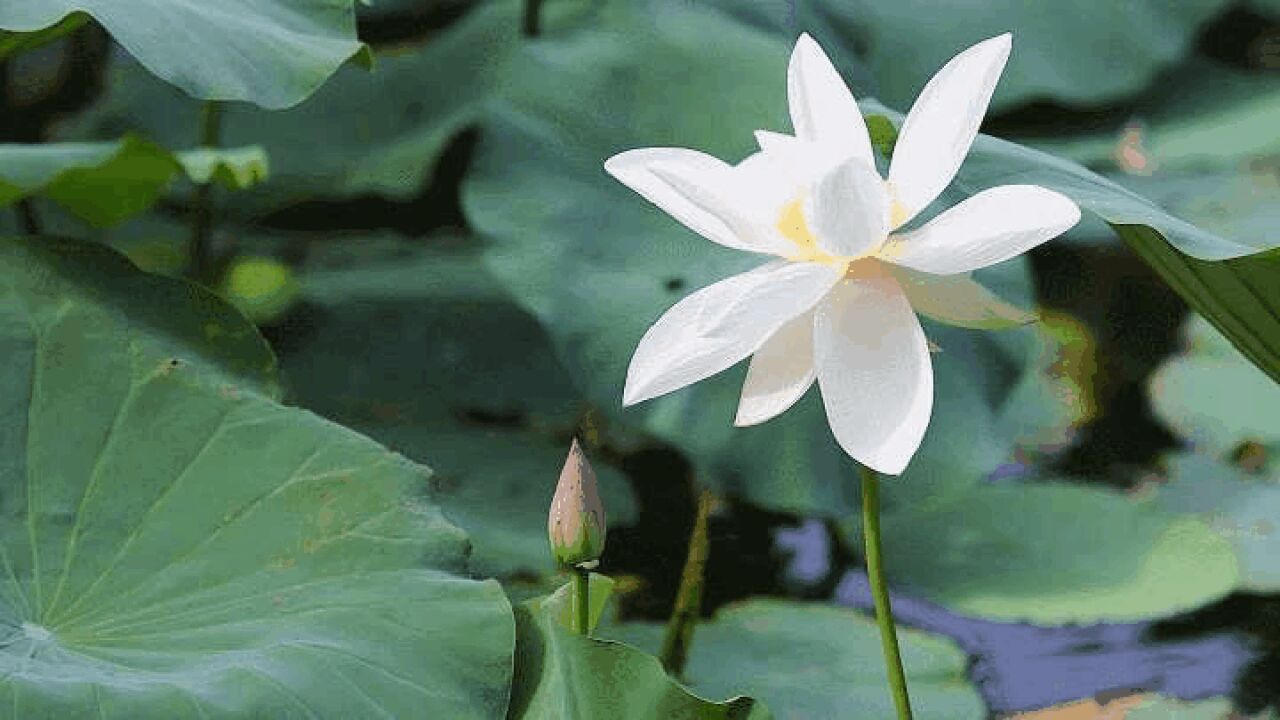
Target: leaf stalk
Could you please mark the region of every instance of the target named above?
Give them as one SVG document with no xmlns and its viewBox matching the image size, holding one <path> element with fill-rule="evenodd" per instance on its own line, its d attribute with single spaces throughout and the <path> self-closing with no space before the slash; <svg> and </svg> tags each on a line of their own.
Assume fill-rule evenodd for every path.
<svg viewBox="0 0 1280 720">
<path fill-rule="evenodd" d="M 667 624 L 659 658 L 665 670 L 677 678 L 683 673 L 701 609 L 706 567 L 709 554 L 708 521 L 715 504 L 715 496 L 708 490 L 703 490 L 699 497 L 694 526 L 690 536 L 687 554 L 672 614 Z"/>
</svg>

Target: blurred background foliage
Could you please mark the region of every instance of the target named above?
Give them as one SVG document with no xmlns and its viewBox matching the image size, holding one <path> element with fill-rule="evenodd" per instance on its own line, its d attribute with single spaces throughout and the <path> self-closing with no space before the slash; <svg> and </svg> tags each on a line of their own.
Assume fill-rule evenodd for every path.
<svg viewBox="0 0 1280 720">
<path fill-rule="evenodd" d="M 831 439 L 814 393 L 778 420 L 750 429 L 732 428 L 742 369 L 625 412 L 619 403 L 626 362 L 648 323 L 678 297 L 754 262 L 705 243 L 604 176 L 608 154 L 640 145 L 692 146 L 733 161 L 753 151 L 752 130 L 786 130 L 784 69 L 790 44 L 802 29 L 818 37 L 861 100 L 893 125 L 923 82 L 956 50 L 1012 29 L 1014 52 L 983 132 L 1071 159 L 1106 179 L 1048 171 L 1039 156 L 984 140 L 961 175 L 955 193 L 996 184 L 996 177 L 1065 184 L 1090 197 L 1092 214 L 1067 236 L 980 279 L 1009 300 L 1038 308 L 1042 322 L 1016 330 L 988 333 L 925 324 L 936 354 L 937 406 L 923 449 L 902 478 L 885 486 L 885 530 L 892 584 L 903 595 L 942 607 L 956 619 L 1032 623 L 1070 636 L 1093 623 L 1156 623 L 1120 648 L 1080 641 L 1044 667 L 1043 692 L 1001 694 L 1002 679 L 968 670 L 959 631 L 943 622 L 905 640 L 921 718 L 1033 709 L 1064 700 L 1135 689 L 1189 700 L 1228 695 L 1238 709 L 1280 709 L 1280 389 L 1117 240 L 1107 223 L 1149 222 L 1181 250 L 1272 245 L 1280 222 L 1280 5 L 1264 0 L 982 2 L 952 6 L 915 1 L 544 0 L 535 38 L 522 37 L 525 7 L 516 0 L 387 0 L 359 7 L 357 44 L 340 13 L 308 21 L 303 42 L 268 22 L 246 41 L 243 27 L 210 26 L 208 54 L 188 53 L 182 36 L 148 32 L 144 3 L 118 3 L 116 22 L 72 15 L 38 42 L 26 35 L 0 35 L 0 229 L 90 237 L 126 253 L 140 268 L 173 276 L 192 273 L 188 226 L 202 188 L 216 184 L 212 263 L 200 278 L 257 322 L 279 358 L 286 400 L 367 434 L 435 470 L 431 490 L 473 542 L 472 571 L 500 579 L 516 599 L 555 586 L 544 514 L 571 437 L 582 437 L 596 459 L 611 528 L 603 569 L 618 580 L 602 632 L 649 648 L 671 607 L 696 495 L 708 486 L 721 499 L 713 519 L 705 612 L 711 621 L 697 637 L 687 680 L 715 697 L 746 693 L 763 699 L 780 718 L 829 716 L 835 707 L 878 707 L 883 690 L 873 630 L 854 613 L 814 601 L 837 597 L 837 582 L 860 566 L 855 469 Z M 1188 689 L 1163 675 L 1161 655 L 1145 649 L 1211 634 L 1241 639 L 1236 650 L 1245 659 L 1214 688 Z M 222 112 L 222 148 L 198 148 L 201 105 L 187 94 L 232 102 Z M 1131 717 L 1218 717 L 1230 703 L 1135 708 Z M 62 12 L 0 10 L 0 25 L 32 30 Z M 1104 682 L 1121 652 L 1152 664 L 1139 679 Z M 1280 279 L 1276 251 L 1248 259 L 1257 277 Z M 781 541 L 798 527 L 816 528 L 802 549 Z M 191 21 L 187 2 L 155 22 Z M 797 562 L 819 554 L 818 570 L 797 576 Z"/>
</svg>

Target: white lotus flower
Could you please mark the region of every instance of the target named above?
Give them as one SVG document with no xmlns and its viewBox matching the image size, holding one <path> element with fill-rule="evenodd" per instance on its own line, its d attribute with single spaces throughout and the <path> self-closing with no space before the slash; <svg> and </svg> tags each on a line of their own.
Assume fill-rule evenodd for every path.
<svg viewBox="0 0 1280 720">
<path fill-rule="evenodd" d="M 896 233 L 935 199 L 952 180 L 973 140 L 1012 46 L 1007 33 L 980 43 L 955 56 L 926 85 L 903 123 L 886 181 L 876 171 L 868 131 L 854 98 L 821 48 L 806 34 L 797 41 L 788 70 L 789 106 L 795 137 L 761 130 L 756 134 L 761 150 L 734 166 L 697 151 L 675 148 L 646 148 L 619 153 L 604 164 L 610 174 L 708 240 L 733 248 L 775 257 L 759 267 L 701 289 L 675 304 L 645 333 L 631 361 L 623 401 L 628 406 L 690 385 L 752 356 L 735 424 L 759 424 L 787 410 L 817 379 L 832 432 L 843 449 L 856 460 L 882 473 L 900 475 L 921 443 L 933 406 L 933 378 L 929 346 L 915 312 L 968 328 L 1031 320 L 967 277 L 970 271 L 1007 260 L 1066 231 L 1080 219 L 1078 207 L 1063 195 L 1035 185 L 1004 185 L 980 192 L 915 229 Z"/>
</svg>

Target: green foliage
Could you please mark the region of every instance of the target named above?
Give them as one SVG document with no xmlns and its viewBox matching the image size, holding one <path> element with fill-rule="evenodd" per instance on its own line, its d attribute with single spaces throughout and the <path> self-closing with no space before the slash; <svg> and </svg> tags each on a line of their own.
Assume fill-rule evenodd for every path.
<svg viewBox="0 0 1280 720">
<path fill-rule="evenodd" d="M 1116 225 L 1116 233 L 1199 313 L 1227 337 L 1242 354 L 1273 379 L 1280 382 L 1280 287 L 1273 281 L 1280 266 L 1280 259 L 1275 252 L 1218 262 L 1208 262 L 1181 254 L 1164 241 L 1159 233 L 1145 227 Z"/>
<path fill-rule="evenodd" d="M 6 579 L 0 586 L 0 620 L 11 633 L 0 653 L 0 696 L 16 717 L 204 717 L 416 715 L 427 706 L 447 717 L 494 717 L 505 705 L 514 630 L 509 605 L 496 584 L 461 578 L 467 540 L 422 493 L 426 470 L 339 426 L 271 400 L 271 356 L 252 327 L 222 302 L 192 285 L 141 275 L 108 250 L 76 242 L 35 238 L 0 242 L 0 340 L 8 357 L 0 400 L 6 428 L 0 459 L 6 489 L 0 544 Z M 244 366 L 233 375 L 221 368 L 227 353 Z"/>
<path fill-rule="evenodd" d="M 893 706 L 887 683 L 878 631 L 874 621 L 850 610 L 815 604 L 772 600 L 755 600 L 723 608 L 709 621 L 698 626 L 685 675 L 694 690 L 716 696 L 746 692 L 766 703 L 779 720 L 840 717 L 892 718 Z M 982 700 L 965 678 L 967 657 L 949 641 L 916 631 L 899 629 L 899 637 L 915 716 L 923 720 L 981 717 L 985 711 Z M 662 639 L 661 625 L 632 623 L 605 628 L 602 633 L 654 649 Z"/>
<path fill-rule="evenodd" d="M 1161 507 L 1150 498 L 1139 498 L 1063 483 L 1024 481 L 948 497 L 941 488 L 884 506 L 882 525 L 886 555 L 895 586 L 960 611 L 993 618 L 1055 624 L 1082 621 L 1128 621 L 1188 610 L 1228 594 L 1237 582 L 1237 568 L 1230 545 L 1201 521 Z M 860 527 L 852 522 L 845 523 L 851 543 L 860 538 Z"/>
<path fill-rule="evenodd" d="M 471 237 L 437 238 L 428 246 L 386 237 L 347 237 L 324 250 L 318 250 L 299 278 L 304 299 L 318 309 L 316 331 L 287 350 L 281 360 L 298 401 L 430 464 L 436 472 L 432 484 L 449 517 L 468 531 L 474 544 L 474 566 L 490 575 L 554 572 L 547 537 L 547 513 L 579 410 L 579 399 L 538 322 L 510 302 L 479 260 L 479 243 Z M 593 458 L 610 527 L 623 527 L 635 520 L 636 504 L 626 479 L 606 462 Z"/>
<path fill-rule="evenodd" d="M 981 39 L 1012 31 L 1015 48 L 994 100 L 997 109 L 1046 98 L 1072 105 L 1089 105 L 1125 96 L 1146 87 L 1162 71 L 1189 53 L 1199 28 L 1228 6 L 1227 0 L 1192 0 L 1177 3 L 1149 0 L 1114 2 L 1103 0 L 1057 5 L 1034 3 L 974 3 L 941 5 L 927 0 L 909 0 L 888 3 L 870 0 L 825 3 L 833 27 L 844 35 L 862 39 L 871 73 L 879 82 L 874 94 L 897 107 L 906 108 L 929 77 L 953 55 Z M 873 94 L 863 89 L 859 97 Z"/>
<path fill-rule="evenodd" d="M 28 197 L 47 197 L 71 214 L 97 227 L 115 225 L 150 209 L 177 175 L 184 173 L 196 184 L 216 181 L 226 188 L 236 190 L 251 187 L 267 176 L 267 160 L 262 148 L 251 147 L 228 150 L 203 149 L 174 153 L 137 136 L 130 135 L 116 141 L 98 143 L 0 144 L 0 209 Z"/>
<path fill-rule="evenodd" d="M 1131 138 L 1153 166 L 1132 169 L 1141 175 L 1224 169 L 1280 152 L 1280 90 L 1266 73 L 1246 72 L 1206 60 L 1194 60 L 1181 64 L 1172 74 L 1176 82 L 1158 83 L 1133 101 L 1137 108 L 1135 124 L 1120 132 L 1110 131 L 1086 135 L 1068 134 L 1064 137 L 1037 137 L 1031 140 L 1038 148 L 1097 169 L 1115 168 L 1118 147 L 1130 129 L 1137 133 Z"/>
<path fill-rule="evenodd" d="M 364 51 L 355 36 L 354 0 L 220 0 L 216 13 L 204 0 L 11 0 L 0 7 L 0 29 L 23 32 L 38 32 L 62 22 L 71 13 L 85 13 L 99 22 L 150 71 L 194 97 L 217 100 L 246 100 L 274 110 L 294 105 L 313 93 L 343 62 Z"/>
<path fill-rule="evenodd" d="M 1280 588 L 1280 537 L 1277 533 L 1276 517 L 1280 510 L 1280 468 L 1274 467 L 1260 473 L 1247 473 L 1220 460 L 1204 454 L 1178 453 L 1167 459 L 1169 480 L 1157 490 L 1157 501 L 1164 507 L 1175 512 L 1199 515 L 1230 543 L 1240 569 L 1239 591 L 1275 593 Z"/>
<path fill-rule="evenodd" d="M 763 705 L 748 698 L 736 697 L 720 704 L 697 697 L 668 676 L 654 657 L 621 643 L 575 635 L 563 621 L 570 594 L 563 589 L 549 598 L 532 600 L 516 607 L 517 636 L 516 669 L 508 718 L 587 720 L 595 718 L 616 718 L 620 720 L 674 719 L 685 720 L 767 720 L 772 717 Z"/>
<path fill-rule="evenodd" d="M 0 60 L 19 55 L 24 52 L 38 48 L 68 35 L 85 25 L 90 20 L 89 16 L 83 13 L 76 12 L 68 15 L 55 24 L 41 30 L 30 32 L 13 32 L 5 30 L 0 30 Z"/>
<path fill-rule="evenodd" d="M 612 152 L 638 145 L 689 145 L 732 155 L 748 151 L 752 128 L 778 126 L 786 116 L 783 83 L 741 83 L 743 77 L 779 77 L 787 54 L 782 44 L 695 6 L 660 5 L 654 14 L 616 2 L 602 6 L 590 26 L 527 47 L 508 64 L 502 99 L 484 124 L 476 159 L 463 187 L 463 203 L 473 224 L 493 243 L 486 251 L 490 266 L 519 302 L 547 327 L 570 376 L 605 418 L 648 430 L 688 451 L 706 479 L 720 484 L 742 471 L 736 491 L 755 501 L 789 509 L 841 511 L 852 507 L 853 484 L 838 481 L 847 469 L 823 428 L 795 417 L 820 418 L 822 409 L 809 401 L 767 428 L 732 429 L 732 404 L 741 382 L 721 377 L 632 411 L 620 411 L 620 396 L 627 360 L 648 323 L 679 296 L 756 261 L 693 238 L 606 177 L 599 164 Z M 719 47 L 714 62 L 705 52 L 705 38 L 715 35 Z M 590 113 L 584 110 L 582 98 L 593 98 Z M 715 112 L 689 112 L 691 107 L 715 108 Z"/>
<path fill-rule="evenodd" d="M 999 184 L 1028 183 L 1044 186 L 1067 195 L 1083 209 L 1112 225 L 1142 225 L 1157 233 L 1182 253 L 1204 260 L 1222 260 L 1261 252 L 1274 246 L 1275 242 L 1260 238 L 1222 238 L 1172 215 L 1153 202 L 1079 165 L 1038 150 L 984 135 L 979 135 L 952 185 L 953 198 L 967 196 Z M 861 103 L 865 111 L 886 115 L 896 126 L 900 126 L 903 115 L 886 109 L 874 100 Z"/>
<path fill-rule="evenodd" d="M 1245 441 L 1280 446 L 1280 385 L 1253 366 L 1200 316 L 1191 315 L 1184 329 L 1187 347 L 1184 352 L 1166 360 L 1152 377 L 1149 385 L 1152 408 L 1166 425 L 1201 450 L 1221 458 Z"/>
<path fill-rule="evenodd" d="M 1280 585 L 1272 519 L 1280 509 L 1275 467 L 1245 467 L 1238 448 L 1277 452 L 1273 378 L 1280 381 L 1273 188 L 1261 157 L 1280 152 L 1277 93 L 1261 77 L 1182 57 L 1226 0 L 950 9 L 920 3 L 546 2 L 540 39 L 519 37 L 521 0 L 484 1 L 429 38 L 382 50 L 376 74 L 340 64 L 357 52 L 352 0 L 227 0 L 212 14 L 205 0 L 14 0 L 0 10 L 0 39 L 0 60 L 59 38 L 94 16 L 137 58 L 113 64 L 104 100 L 54 135 L 107 141 L 0 147 L 0 207 L 45 198 L 44 227 L 104 239 L 159 270 L 182 272 L 189 229 L 181 192 L 195 183 L 258 191 L 219 198 L 219 218 L 293 225 L 274 212 L 340 200 L 415 214 L 358 218 L 367 227 L 430 224 L 478 125 L 461 197 L 471 229 L 410 239 L 360 233 L 273 233 L 260 226 L 223 224 L 214 241 L 228 262 L 215 287 L 238 309 L 188 284 L 144 275 L 96 245 L 45 238 L 0 241 L 0 342 L 6 349 L 0 442 L 0 585 L 0 697 L 27 717 L 362 716 L 771 718 L 762 704 L 740 697 L 718 704 L 696 696 L 635 647 L 571 634 L 569 586 L 514 608 L 488 575 L 525 597 L 556 577 L 546 538 L 547 506 L 572 436 L 592 450 L 611 528 L 635 523 L 638 503 L 614 460 L 655 438 L 683 452 L 701 483 L 768 509 L 841 518 L 848 546 L 857 548 L 856 470 L 835 445 L 815 394 L 763 427 L 732 428 L 742 368 L 631 410 L 619 407 L 626 364 L 647 325 L 682 295 L 761 261 L 701 241 L 602 173 L 607 156 L 635 146 L 692 146 L 733 162 L 753 152 L 753 129 L 788 130 L 785 73 L 788 50 L 800 28 L 819 36 L 862 99 L 875 146 L 887 160 L 903 117 L 869 97 L 903 108 L 946 57 L 977 40 L 1012 28 L 1016 50 L 995 102 L 1006 110 L 1038 98 L 1090 106 L 1136 92 L 1171 67 L 1178 82 L 1134 100 L 1154 175 L 1105 177 L 1045 153 L 982 135 L 944 201 L 950 204 L 998 183 L 1037 183 L 1072 196 L 1100 230 L 1108 224 L 1231 341 L 1196 326 L 1189 352 L 1165 364 L 1152 382 L 1155 411 L 1196 449 L 1167 457 L 1168 483 L 1124 494 L 1068 482 L 1045 468 L 1097 409 L 1108 361 L 1078 319 L 1046 312 L 1041 324 L 994 334 L 925 324 L 936 345 L 937 407 L 924 446 L 901 481 L 885 485 L 884 528 L 893 588 L 987 618 L 1054 623 L 1145 619 L 1191 608 L 1238 589 L 1274 593 Z M 890 715 L 876 626 L 850 610 L 773 600 L 731 605 L 697 630 L 686 680 L 711 698 L 750 692 L 783 717 Z M 984 711 L 956 647 L 909 631 L 902 638 L 919 717 L 975 717 Z M 258 103 L 225 106 L 223 141 L 244 147 L 173 152 L 193 139 L 199 105 L 185 94 Z M 1115 166 L 1119 139 L 1111 131 L 1043 144 L 1097 170 Z M 1035 295 L 1025 260 L 978 273 L 1005 300 L 1030 307 Z M 249 320 L 272 327 L 288 398 L 432 466 L 434 473 L 310 412 L 281 405 L 274 357 Z M 604 621 L 601 634 L 656 648 L 660 627 Z M 592 624 L 601 619 L 613 581 L 592 575 Z M 412 9 L 395 0 L 360 12 L 369 18 Z M 167 216 L 138 217 L 176 188 Z M 1158 701 L 1148 713 L 1199 713 Z"/>
<path fill-rule="evenodd" d="M 1280 588 L 1280 538 L 1274 521 L 1280 511 L 1280 464 L 1275 457 L 1280 448 L 1280 386 L 1253 366 L 1204 320 L 1192 315 L 1185 326 L 1186 350 L 1162 363 L 1150 380 L 1150 396 L 1154 411 L 1167 426 L 1191 444 L 1191 448 L 1166 457 L 1168 480 L 1154 492 L 1161 506 L 1175 512 L 1198 515 L 1230 543 L 1240 568 L 1239 589 L 1256 592 L 1274 592 Z"/>
<path fill-rule="evenodd" d="M 1280 291 L 1270 279 L 1278 267 L 1275 255 L 1263 252 L 1275 246 L 1275 241 L 1262 236 L 1222 238 L 1171 215 L 1152 202 L 1088 170 L 1042 152 L 981 135 L 957 177 L 953 189 L 969 194 L 1006 182 L 1034 183 L 1062 192 L 1112 226 L 1116 233 L 1195 309 L 1221 330 L 1249 359 L 1274 378 L 1280 379 L 1280 354 L 1276 353 L 1280 338 Z"/>
<path fill-rule="evenodd" d="M 305 104 L 279 113 L 238 105 L 225 107 L 222 133 L 225 143 L 262 145 L 272 159 L 272 180 L 252 194 L 232 199 L 233 212 L 254 215 L 315 198 L 343 199 L 372 194 L 407 201 L 432 181 L 437 158 L 451 139 L 476 121 L 498 78 L 498 71 L 518 43 L 520 0 L 484 2 L 442 35 L 423 45 L 382 53 L 373 74 L 351 66 L 343 68 Z M 150 77 L 135 64 L 125 62 L 113 69 L 111 86 L 105 96 L 68 134 L 80 138 L 110 136 L 125 126 L 173 147 L 187 144 L 197 122 L 198 108 L 181 94 Z M 554 3 L 549 9 L 560 9 L 573 3 Z"/>
<path fill-rule="evenodd" d="M 631 410 L 618 411 L 618 395 L 632 349 L 648 324 L 681 295 L 759 261 L 701 241 L 603 176 L 601 160 L 623 148 L 658 145 L 696 147 L 732 160 L 748 153 L 752 129 L 785 127 L 785 46 L 703 8 L 662 6 L 654 15 L 611 4 L 588 26 L 533 45 L 514 60 L 500 100 L 487 122 L 463 196 L 470 219 L 492 242 L 486 258 L 517 299 L 547 326 L 570 374 L 599 408 L 618 420 L 662 437 L 690 454 L 703 480 L 768 507 L 846 517 L 854 507 L 855 471 L 831 441 L 820 403 L 812 395 L 777 419 L 753 429 L 731 427 L 742 375 L 733 371 Z M 1080 415 L 1057 394 L 1040 390 L 1046 381 L 1034 328 L 994 335 L 930 326 L 925 331 L 943 350 L 936 359 L 937 405 L 924 445 L 900 482 L 886 485 L 886 542 L 896 582 L 927 597 L 970 611 L 1051 622 L 1145 617 L 1197 605 L 1226 593 L 1236 581 L 1229 547 L 1203 524 L 1109 492 L 1055 485 L 986 486 L 983 481 L 1042 431 L 1069 426 Z M 1010 143 L 980 136 L 948 200 L 1005 182 L 1034 182 L 1060 190 L 1105 218 L 1150 223 L 1186 243 L 1212 249 L 1222 242 L 1083 168 Z M 1011 262 L 981 276 L 1003 296 L 1023 303 L 1030 294 L 1024 266 Z M 893 124 L 901 118 L 869 102 L 867 106 Z M 704 53 L 704 37 L 715 34 L 718 53 Z M 592 97 L 598 112 L 583 112 L 582 97 Z M 778 79 L 747 83 L 741 77 Z"/>
</svg>

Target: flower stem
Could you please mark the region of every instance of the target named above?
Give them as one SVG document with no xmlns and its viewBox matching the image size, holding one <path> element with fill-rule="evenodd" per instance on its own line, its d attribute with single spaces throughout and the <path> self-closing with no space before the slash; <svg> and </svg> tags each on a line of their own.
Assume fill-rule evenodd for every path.
<svg viewBox="0 0 1280 720">
<path fill-rule="evenodd" d="M 715 504 L 715 497 L 710 491 L 704 490 L 699 497 L 694 526 L 689 540 L 688 551 L 672 614 L 667 625 L 659 657 L 662 665 L 672 676 L 679 677 L 683 672 L 700 612 L 707 560 L 709 555 L 708 518 Z"/>
<path fill-rule="evenodd" d="M 879 510 L 879 480 L 875 471 L 862 466 L 861 473 L 863 522 L 867 569 L 889 682 L 899 720 L 911 720 L 912 716 L 909 698 L 883 566 Z"/>
<path fill-rule="evenodd" d="M 198 185 L 195 191 L 190 255 L 191 259 L 190 275 L 199 281 L 212 283 L 209 252 L 209 245 L 212 229 L 213 207 L 213 182 L 211 177 L 209 182 Z M 205 101 L 202 107 L 199 135 L 199 143 L 201 147 L 212 148 L 220 144 L 222 104 L 216 101 Z"/>
<path fill-rule="evenodd" d="M 580 566 L 573 566 L 573 573 L 574 599 L 573 603 L 574 613 L 574 631 L 578 634 L 584 636 L 590 636 L 590 606 L 589 602 L 590 586 L 590 570 Z"/>
</svg>

